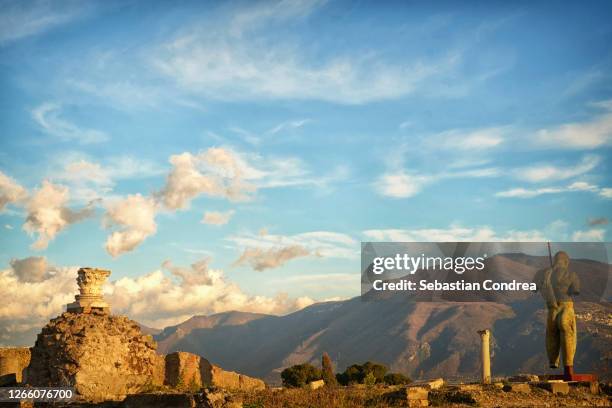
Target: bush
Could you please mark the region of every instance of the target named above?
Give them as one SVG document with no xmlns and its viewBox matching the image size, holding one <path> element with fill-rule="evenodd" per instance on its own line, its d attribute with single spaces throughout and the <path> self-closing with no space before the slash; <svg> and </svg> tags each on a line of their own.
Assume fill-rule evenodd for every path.
<svg viewBox="0 0 612 408">
<path fill-rule="evenodd" d="M 358 384 L 364 384 L 366 377 L 369 373 L 373 378 L 374 383 L 382 383 L 385 375 L 388 370 L 387 366 L 369 361 L 361 365 L 357 364 L 349 366 L 342 374 L 338 374 L 336 377 L 339 383 L 343 385 Z M 369 381 L 373 381 L 370 378 Z"/>
<path fill-rule="evenodd" d="M 402 385 L 411 383 L 412 381 L 410 378 L 400 373 L 389 373 L 384 376 L 383 381 L 385 384 L 390 385 Z"/>
<path fill-rule="evenodd" d="M 281 372 L 281 376 L 284 387 L 301 387 L 313 381 L 319 380 L 322 378 L 321 371 L 317 368 L 308 363 L 304 363 L 287 368 Z"/>
</svg>

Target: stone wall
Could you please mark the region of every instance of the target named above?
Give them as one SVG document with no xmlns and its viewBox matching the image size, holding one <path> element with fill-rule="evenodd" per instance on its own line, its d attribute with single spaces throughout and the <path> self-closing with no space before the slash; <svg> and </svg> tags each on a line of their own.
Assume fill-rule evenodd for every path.
<svg viewBox="0 0 612 408">
<path fill-rule="evenodd" d="M 169 386 L 185 390 L 195 389 L 205 386 L 214 386 L 230 390 L 259 390 L 265 388 L 265 384 L 262 380 L 233 372 L 224 370 L 217 366 L 212 364 L 207 360 L 197 355 L 185 352 L 177 352 L 166 355 L 165 360 L 165 379 L 164 383 Z"/>
<path fill-rule="evenodd" d="M 30 364 L 31 353 L 29 348 L 25 347 L 6 347 L 4 348 L 0 348 L 0 376 L 14 373 L 18 382 L 22 382 L 22 371 Z"/>
</svg>

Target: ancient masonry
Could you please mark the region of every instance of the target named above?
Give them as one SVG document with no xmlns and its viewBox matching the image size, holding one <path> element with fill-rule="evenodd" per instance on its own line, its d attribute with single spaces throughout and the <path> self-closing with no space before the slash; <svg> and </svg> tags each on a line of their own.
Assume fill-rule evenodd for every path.
<svg viewBox="0 0 612 408">
<path fill-rule="evenodd" d="M 81 268 L 78 273 L 79 294 L 73 303 L 67 304 L 67 312 L 53 319 L 43 328 L 31 350 L 30 364 L 24 371 L 23 383 L 39 386 L 73 386 L 82 400 L 93 401 L 120 400 L 131 394 L 151 391 L 156 389 L 193 390 L 212 385 L 232 390 L 239 389 L 261 389 L 266 387 L 261 380 L 223 370 L 199 356 L 181 351 L 164 356 L 156 353 L 157 344 L 150 335 L 143 335 L 138 324 L 124 316 L 110 315 L 110 306 L 103 300 L 102 285 L 109 275 L 109 271 L 90 268 Z"/>
</svg>

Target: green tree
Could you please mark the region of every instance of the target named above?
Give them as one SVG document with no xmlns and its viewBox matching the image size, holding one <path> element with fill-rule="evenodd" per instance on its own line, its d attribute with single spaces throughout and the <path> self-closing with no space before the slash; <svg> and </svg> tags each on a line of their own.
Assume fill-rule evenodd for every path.
<svg viewBox="0 0 612 408">
<path fill-rule="evenodd" d="M 322 378 L 325 382 L 325 385 L 330 387 L 337 386 L 337 381 L 333 371 L 333 367 L 331 359 L 328 354 L 329 353 L 324 352 L 322 356 Z"/>
<path fill-rule="evenodd" d="M 348 367 L 343 373 L 336 376 L 339 383 L 343 385 L 358 384 L 363 384 L 367 375 L 372 373 L 375 383 L 382 383 L 385 375 L 388 370 L 387 366 L 369 361 L 361 365 L 355 364 Z"/>
<path fill-rule="evenodd" d="M 402 385 L 411 383 L 412 381 L 411 379 L 403 374 L 399 373 L 389 373 L 384 376 L 383 381 L 385 384 L 390 385 Z"/>
<path fill-rule="evenodd" d="M 295 365 L 287 368 L 281 372 L 281 376 L 284 387 L 301 387 L 313 381 L 322 379 L 321 370 L 307 363 L 303 364 Z"/>
</svg>

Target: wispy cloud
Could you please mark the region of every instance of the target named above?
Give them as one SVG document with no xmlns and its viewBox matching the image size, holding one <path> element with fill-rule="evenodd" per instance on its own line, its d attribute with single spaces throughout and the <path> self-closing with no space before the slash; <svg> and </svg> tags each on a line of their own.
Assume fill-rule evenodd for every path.
<svg viewBox="0 0 612 408">
<path fill-rule="evenodd" d="M 580 162 L 576 165 L 563 167 L 545 164 L 541 164 L 519 168 L 514 171 L 515 176 L 520 180 L 537 183 L 547 181 L 556 181 L 571 178 L 587 173 L 595 168 L 600 164 L 601 160 L 600 156 L 591 155 L 587 156 L 584 156 Z"/>
<path fill-rule="evenodd" d="M 227 240 L 233 243 L 241 252 L 241 256 L 236 260 L 236 265 L 248 264 L 256 270 L 262 270 L 281 266 L 290 260 L 299 257 L 312 256 L 328 258 L 343 258 L 352 259 L 356 257 L 358 252 L 358 243 L 350 235 L 328 231 L 316 231 L 292 235 L 283 235 L 271 234 L 264 230 L 261 234 L 244 233 L 228 237 Z"/>
<path fill-rule="evenodd" d="M 511 127 L 490 127 L 486 128 L 468 130 L 462 129 L 456 129 L 450 130 L 429 136 L 425 141 L 425 146 L 429 148 L 451 150 L 467 151 L 472 154 L 476 151 L 487 150 L 499 147 L 506 142 L 511 131 Z"/>
<path fill-rule="evenodd" d="M 525 231 L 515 230 L 511 230 L 501 234 L 488 226 L 472 227 L 464 227 L 455 225 L 448 228 L 432 229 L 375 229 L 363 231 L 364 237 L 378 241 L 405 242 L 458 242 L 465 241 L 486 242 L 501 241 L 524 242 L 532 241 L 537 242 L 546 240 L 545 235 L 541 230 L 529 230 Z"/>
<path fill-rule="evenodd" d="M 540 242 L 550 240 L 565 241 L 570 239 L 567 221 L 557 220 L 540 229 L 521 230 L 511 229 L 504 231 L 500 231 L 488 225 L 475 226 L 471 227 L 453 223 L 449 227 L 443 228 L 384 229 L 371 229 L 362 232 L 366 240 L 398 242 L 459 242 L 463 241 L 486 242 L 496 242 L 500 241 L 511 242 Z M 577 231 L 570 237 L 577 241 L 586 236 L 583 232 Z"/>
<path fill-rule="evenodd" d="M 247 264 L 251 266 L 251 268 L 257 271 L 263 271 L 267 269 L 273 269 L 282 266 L 290 260 L 307 256 L 311 254 L 307 249 L 299 245 L 292 245 L 283 247 L 269 248 L 265 249 L 261 248 L 246 248 L 238 259 L 234 263 L 235 266 L 239 266 Z"/>
<path fill-rule="evenodd" d="M 397 62 L 384 62 L 374 53 L 361 53 L 357 56 L 347 53 L 321 59 L 308 58 L 300 44 L 292 43 L 287 39 L 279 41 L 278 37 L 268 38 L 266 30 L 270 27 L 307 17 L 323 3 L 315 1 L 282 1 L 261 3 L 234 12 L 217 22 L 214 29 L 209 26 L 204 30 L 198 27 L 182 33 L 152 54 L 151 61 L 160 73 L 174 81 L 189 93 L 222 100 L 241 100 L 282 99 L 319 100 L 344 104 L 360 104 L 372 101 L 399 98 L 415 92 L 431 81 L 452 71 L 461 60 L 459 53 L 454 52 L 438 57 L 415 57 Z"/>
<path fill-rule="evenodd" d="M 593 149 L 612 144 L 612 101 L 604 101 L 593 105 L 596 107 L 606 112 L 581 122 L 571 122 L 548 128 L 541 129 L 536 132 L 532 141 L 537 145 L 551 147 L 559 149 Z"/>
<path fill-rule="evenodd" d="M 75 124 L 60 117 L 61 109 L 61 104 L 48 102 L 41 105 L 32 111 L 32 117 L 41 128 L 45 132 L 66 142 L 76 142 L 82 144 L 99 143 L 109 141 L 109 136 L 104 132 L 99 130 L 79 127 Z"/>
<path fill-rule="evenodd" d="M 201 221 L 202 223 L 212 225 L 224 225 L 228 223 L 232 217 L 235 211 L 231 209 L 230 211 L 222 212 L 210 211 L 206 211 Z"/>
<path fill-rule="evenodd" d="M 374 187 L 381 195 L 393 198 L 409 198 L 418 194 L 428 185 L 447 179 L 476 178 L 482 178 L 495 177 L 499 175 L 499 169 L 489 167 L 487 168 L 481 168 L 451 171 L 429 174 L 422 174 L 415 172 L 411 173 L 405 170 L 392 171 L 384 174 L 375 182 Z"/>
<path fill-rule="evenodd" d="M 279 124 L 267 131 L 268 134 L 276 134 L 283 131 L 294 129 L 299 129 L 311 121 L 308 119 L 297 119 L 299 120 L 294 120 L 283 122 Z"/>
<path fill-rule="evenodd" d="M 496 196 L 506 198 L 521 198 L 525 199 L 547 194 L 556 194 L 572 192 L 589 192 L 597 194 L 605 198 L 612 198 L 612 188 L 601 188 L 595 185 L 584 182 L 575 182 L 565 186 L 534 188 L 533 189 L 520 187 L 507 190 L 496 193 Z"/>
<path fill-rule="evenodd" d="M 23 38 L 43 33 L 53 28 L 66 23 L 83 16 L 91 9 L 91 3 L 87 1 L 64 1 L 60 2 L 47 0 L 29 1 L 5 1 L 0 2 L 0 45 L 2 45 Z"/>
</svg>

